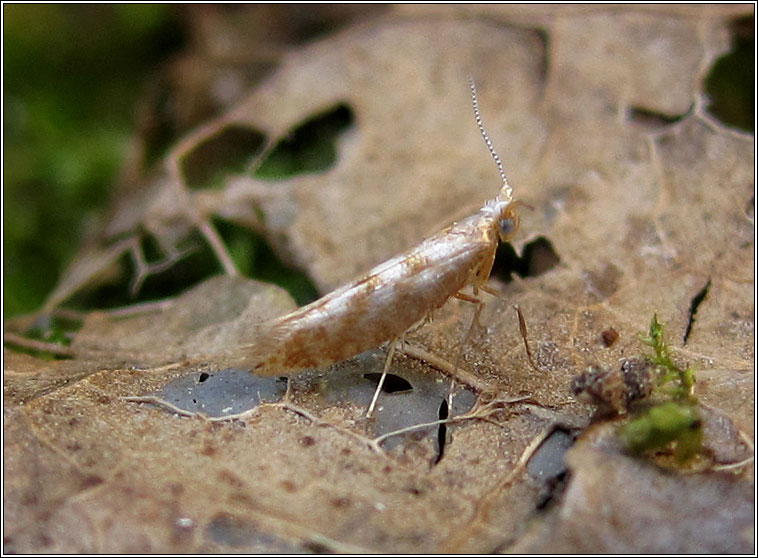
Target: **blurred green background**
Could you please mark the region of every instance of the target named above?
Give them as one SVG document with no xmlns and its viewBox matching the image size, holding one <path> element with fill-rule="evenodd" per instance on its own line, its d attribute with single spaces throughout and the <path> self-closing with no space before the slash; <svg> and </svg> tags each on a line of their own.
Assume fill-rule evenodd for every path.
<svg viewBox="0 0 758 558">
<path fill-rule="evenodd" d="M 37 309 L 54 286 L 62 269 L 75 252 L 87 217 L 103 209 L 134 130 L 135 106 L 149 76 L 182 45 L 182 26 L 177 11 L 166 5 L 33 5 L 7 4 L 3 6 L 4 99 L 3 230 L 3 287 L 4 317 Z"/>
<path fill-rule="evenodd" d="M 194 18 L 204 14 L 179 5 L 36 5 L 5 4 L 4 9 L 4 91 L 3 286 L 4 318 L 38 309 L 55 284 L 60 272 L 77 250 L 86 221 L 105 207 L 136 127 L 136 107 L 151 82 L 155 83 L 172 58 L 187 48 Z M 713 67 L 707 85 L 711 112 L 728 124 L 753 132 L 754 112 L 754 40 L 752 19 L 744 18 L 733 23 L 733 52 L 721 58 Z M 287 286 L 301 304 L 316 295 L 306 276 L 294 274 L 278 263 L 263 242 L 228 224 L 216 223 L 236 260 L 248 262 L 240 266 L 243 272 Z M 303 148 L 286 144 L 276 157 L 263 166 L 262 175 L 277 175 L 281 166 L 291 166 L 292 157 L 308 160 L 302 165 L 307 169 L 323 168 L 335 155 L 330 145 Z M 322 7 L 322 12 L 297 9 L 302 36 L 328 32 L 342 14 Z M 351 121 L 338 108 L 323 125 L 331 139 Z M 282 29 L 294 12 L 291 7 L 289 11 L 271 20 Z M 147 283 L 142 298 L 159 297 L 162 291 Z M 249 261 L 273 261 L 272 267 L 260 268 Z M 198 269 L 198 261 L 188 261 L 183 269 Z M 235 17 L 237 7 L 221 7 Z M 276 8 L 267 7 L 269 16 Z"/>
</svg>

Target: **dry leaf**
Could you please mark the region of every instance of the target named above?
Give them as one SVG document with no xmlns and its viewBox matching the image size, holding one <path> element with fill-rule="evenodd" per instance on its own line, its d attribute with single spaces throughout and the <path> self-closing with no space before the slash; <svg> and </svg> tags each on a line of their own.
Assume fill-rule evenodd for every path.
<svg viewBox="0 0 758 558">
<path fill-rule="evenodd" d="M 723 463 L 748 457 L 753 436 L 754 138 L 721 126 L 703 111 L 702 82 L 709 65 L 728 48 L 727 20 L 750 9 L 656 11 L 598 7 L 588 10 L 489 8 L 486 19 L 461 8 L 439 16 L 397 15 L 360 25 L 290 53 L 274 73 L 228 113 L 184 138 L 168 157 L 163 171 L 146 180 L 152 195 L 120 206 L 106 235 L 65 276 L 47 306 L 52 308 L 89 284 L 97 271 L 149 231 L 171 247 L 195 227 L 215 242 L 209 219 L 215 214 L 265 233 L 282 256 L 300 265 L 324 292 L 419 241 L 427 232 L 496 195 L 499 180 L 471 115 L 466 78 L 476 79 L 483 118 L 524 209 L 516 251 L 554 253 L 560 262 L 537 276 L 491 279 L 501 298 L 487 296 L 481 324 L 464 348 L 457 407 L 446 409 L 447 369 L 474 311 L 463 301 L 452 301 L 412 335 L 391 369 L 401 389 L 383 394 L 375 421 L 363 417 L 386 348 L 293 379 L 284 397 L 276 384 L 250 383 L 231 372 L 222 388 L 223 355 L 192 367 L 181 359 L 218 354 L 244 340 L 251 323 L 292 308 L 280 290 L 235 277 L 218 277 L 141 314 L 90 313 L 72 345 L 74 360 L 53 362 L 5 352 L 5 549 L 17 552 L 459 552 L 525 551 L 544 552 L 750 552 L 753 474 L 666 474 L 609 444 L 599 446 L 592 429 L 583 434 L 593 410 L 570 398 L 570 381 L 592 361 L 610 365 L 644 351 L 636 337 L 656 312 L 667 324 L 675 357 L 695 367 L 697 397 L 713 414 L 707 446 Z M 184 182 L 188 163 L 228 130 L 246 130 L 270 145 L 299 124 L 342 103 L 353 112 L 355 126 L 339 139 L 337 163 L 326 171 L 274 183 L 231 174 L 218 189 L 189 189 Z M 524 313 L 537 371 L 529 366 L 512 304 L 517 302 Z M 217 396 L 223 388 L 235 393 L 262 391 L 247 412 Z M 612 326 L 620 337 L 608 348 L 601 334 Z M 692 504 L 665 508 L 664 495 Z M 381 436 L 418 424 L 399 436 Z M 223 263 L 224 246 L 213 244 Z"/>
</svg>

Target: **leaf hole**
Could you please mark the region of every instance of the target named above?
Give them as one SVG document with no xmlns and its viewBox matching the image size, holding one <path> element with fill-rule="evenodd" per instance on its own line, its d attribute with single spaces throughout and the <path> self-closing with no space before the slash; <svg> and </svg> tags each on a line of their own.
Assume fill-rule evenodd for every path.
<svg viewBox="0 0 758 558">
<path fill-rule="evenodd" d="M 693 109 L 692 105 L 686 114 L 677 115 L 667 114 L 659 111 L 655 111 L 641 107 L 632 106 L 628 112 L 628 119 L 633 123 L 652 131 L 658 131 L 667 127 L 681 120 Z"/>
<path fill-rule="evenodd" d="M 513 272 L 523 278 L 542 275 L 554 267 L 560 262 L 560 258 L 555 251 L 551 242 L 543 235 L 525 245 L 520 258 L 510 243 L 502 243 L 498 248 L 492 271 L 492 275 L 506 282 L 510 282 Z"/>
<path fill-rule="evenodd" d="M 552 432 L 540 445 L 535 451 L 527 463 L 526 470 L 532 480 L 538 483 L 540 488 L 536 504 L 537 510 L 544 510 L 559 497 L 565 486 L 565 481 L 568 475 L 568 468 L 565 462 L 565 455 L 575 441 L 575 437 L 570 430 L 557 426 Z"/>
<path fill-rule="evenodd" d="M 233 548 L 279 548 L 278 541 L 273 536 L 259 530 L 257 526 L 241 518 L 224 513 L 220 513 L 213 517 L 205 530 L 205 535 L 212 543 Z"/>
<path fill-rule="evenodd" d="M 538 511 L 543 511 L 549 508 L 560 496 L 564 490 L 568 474 L 565 470 L 557 476 L 549 478 L 540 489 L 535 506 Z"/>
<path fill-rule="evenodd" d="M 750 132 L 754 131 L 755 105 L 755 49 L 754 22 L 753 15 L 734 19 L 730 24 L 731 40 L 731 51 L 715 61 L 705 80 L 705 94 L 710 101 L 707 107 L 708 112 L 724 124 Z"/>
<path fill-rule="evenodd" d="M 300 306 L 304 305 L 318 298 L 318 292 L 315 286 L 306 273 L 294 267 L 288 265 L 279 258 L 263 237 L 247 228 L 226 220 L 215 218 L 213 223 L 222 239 L 238 270 L 245 276 L 275 284 L 287 290 Z"/>
<path fill-rule="evenodd" d="M 144 263 L 149 269 L 141 269 L 132 255 L 128 255 L 128 272 L 125 276 L 131 279 L 127 292 L 133 292 L 133 281 L 140 273 L 144 273 L 136 292 L 128 302 L 152 300 L 172 295 L 200 282 L 214 273 L 215 259 L 208 248 L 207 244 L 195 230 L 175 246 L 164 246 L 160 239 L 150 234 L 143 237 L 140 243 Z"/>
<path fill-rule="evenodd" d="M 284 138 L 280 139 L 255 172 L 255 177 L 265 179 L 280 180 L 300 174 L 317 172 L 329 169 L 337 159 L 337 141 L 341 134 L 353 125 L 355 120 L 353 110 L 345 103 L 339 103 L 333 107 L 303 122 L 289 132 Z"/>
<path fill-rule="evenodd" d="M 550 35 L 545 29 L 533 29 L 538 39 L 541 44 L 542 54 L 540 58 L 538 69 L 538 75 L 543 88 L 543 89 L 547 87 L 551 61 L 550 58 Z"/>
<path fill-rule="evenodd" d="M 20 336 L 30 341 L 30 346 L 18 345 L 8 339 L 4 340 L 9 349 L 26 354 L 45 359 L 68 359 L 73 357 L 65 353 L 51 353 L 43 349 L 43 344 L 38 348 L 34 348 L 35 341 L 63 347 L 69 347 L 75 334 L 83 325 L 82 319 L 77 316 L 70 315 L 64 310 L 57 309 L 53 313 L 39 314 Z"/>
<path fill-rule="evenodd" d="M 560 259 L 554 249 L 552 243 L 546 238 L 541 236 L 536 239 L 525 246 L 521 258 L 524 263 L 524 268 L 521 274 L 522 277 L 535 277 L 547 272 L 559 263 Z"/>
<path fill-rule="evenodd" d="M 447 426 L 445 423 L 441 423 L 438 428 L 437 439 L 438 437 L 438 452 L 434 463 L 436 464 L 440 462 L 443 457 L 446 444 L 447 430 Z M 443 398 L 439 408 L 438 415 L 438 420 L 446 420 L 449 415 L 449 409 L 447 399 Z"/>
<path fill-rule="evenodd" d="M 394 374 L 388 373 L 382 387 L 382 392 L 390 394 L 409 391 L 413 390 L 413 386 L 405 379 L 400 376 Z M 363 375 L 365 379 L 369 380 L 376 385 L 378 385 L 381 379 L 382 373 L 367 373 Z"/>
<path fill-rule="evenodd" d="M 242 173 L 264 146 L 265 135 L 256 130 L 238 125 L 229 125 L 210 137 L 202 141 L 189 153 L 185 156 L 182 162 L 182 168 L 187 185 L 192 189 L 219 187 L 223 185 L 223 181 L 229 174 Z"/>
<path fill-rule="evenodd" d="M 686 344 L 692 330 L 693 324 L 694 326 L 695 316 L 699 307 L 707 295 L 708 292 L 711 285 L 711 280 L 710 277 L 705 285 L 692 299 L 690 304 L 688 322 L 683 337 L 683 344 Z"/>
<path fill-rule="evenodd" d="M 140 302 L 151 301 L 172 296 L 219 272 L 217 259 L 198 232 L 194 231 L 173 246 L 162 246 L 160 240 L 149 234 L 141 239 L 140 246 L 144 263 L 151 269 L 146 273 L 137 263 L 132 253 L 124 253 L 118 260 L 117 264 L 88 285 L 89 289 L 82 289 L 72 295 L 67 304 L 74 308 L 81 309 L 95 308 L 102 309 L 126 306 Z M 145 274 L 140 279 L 135 292 L 135 280 L 141 273 Z"/>
<path fill-rule="evenodd" d="M 327 545 L 321 542 L 317 541 L 313 541 L 309 540 L 302 543 L 304 549 L 315 554 L 325 554 L 330 552 L 331 550 Z"/>
</svg>

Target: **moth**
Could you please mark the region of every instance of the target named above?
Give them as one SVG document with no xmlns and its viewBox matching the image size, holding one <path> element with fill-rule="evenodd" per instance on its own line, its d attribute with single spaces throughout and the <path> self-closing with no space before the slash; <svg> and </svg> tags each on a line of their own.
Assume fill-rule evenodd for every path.
<svg viewBox="0 0 758 558">
<path fill-rule="evenodd" d="M 386 374 L 397 342 L 404 333 L 454 297 L 477 304 L 477 317 L 482 303 L 477 297 L 479 290 L 488 290 L 485 286 L 491 271 L 499 241 L 507 242 L 517 230 L 519 222 L 517 207 L 502 164 L 482 124 L 474 81 L 469 80 L 476 123 L 498 168 L 503 183 L 496 197 L 485 202 L 478 212 L 423 240 L 419 245 L 375 267 L 363 276 L 288 314 L 257 325 L 254 329 L 251 343 L 236 348 L 233 360 L 236 365 L 261 376 L 288 375 L 307 369 L 321 367 L 347 359 L 387 342 L 391 344 L 382 380 Z M 473 290 L 473 296 L 461 292 L 469 284 Z"/>
</svg>

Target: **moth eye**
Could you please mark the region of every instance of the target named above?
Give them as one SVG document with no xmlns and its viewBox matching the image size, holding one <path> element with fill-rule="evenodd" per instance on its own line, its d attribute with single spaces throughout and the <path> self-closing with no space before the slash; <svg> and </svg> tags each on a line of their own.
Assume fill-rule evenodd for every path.
<svg viewBox="0 0 758 558">
<path fill-rule="evenodd" d="M 499 216 L 498 226 L 499 228 L 499 235 L 502 242 L 507 242 L 511 236 L 515 233 L 519 225 L 519 215 L 515 207 L 521 203 L 517 201 L 512 204 L 503 211 Z"/>
<path fill-rule="evenodd" d="M 511 235 L 515 232 L 518 226 L 518 220 L 513 217 L 507 217 L 500 220 L 499 223 L 499 232 L 501 237 L 504 241 Z"/>
</svg>

